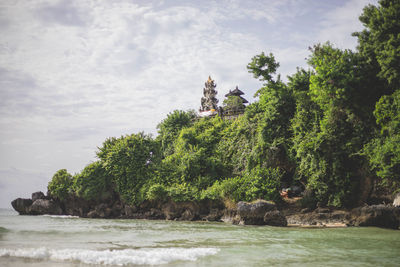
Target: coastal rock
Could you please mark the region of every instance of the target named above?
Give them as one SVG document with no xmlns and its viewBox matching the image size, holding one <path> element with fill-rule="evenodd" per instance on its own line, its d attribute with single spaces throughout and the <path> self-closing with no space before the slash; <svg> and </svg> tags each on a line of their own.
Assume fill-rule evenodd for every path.
<svg viewBox="0 0 400 267">
<path fill-rule="evenodd" d="M 137 213 L 137 207 L 135 206 L 125 205 L 123 210 L 125 215 L 125 216 L 129 218 L 133 216 L 136 211 Z"/>
<path fill-rule="evenodd" d="M 179 220 L 188 221 L 193 221 L 195 219 L 195 215 L 193 211 L 189 209 L 186 209 L 182 214 L 180 218 L 179 219 Z"/>
<path fill-rule="evenodd" d="M 393 206 L 398 207 L 400 207 L 400 193 L 397 193 L 395 197 L 393 202 Z"/>
<path fill-rule="evenodd" d="M 46 198 L 44 193 L 40 191 L 32 193 L 32 201 L 34 202 L 38 199 L 44 199 Z"/>
<path fill-rule="evenodd" d="M 87 217 L 87 214 L 90 210 L 88 201 L 85 200 L 81 198 L 73 196 L 69 196 L 67 200 L 63 202 L 63 209 L 64 207 L 65 214 L 75 216 L 83 217 Z"/>
<path fill-rule="evenodd" d="M 239 217 L 240 224 L 251 225 L 263 225 L 265 224 L 264 219 L 264 217 L 267 212 L 276 210 L 276 206 L 275 203 L 266 201 L 264 200 L 258 200 L 256 201 L 251 203 L 245 202 L 239 202 L 237 205 L 237 214 Z"/>
<path fill-rule="evenodd" d="M 32 203 L 32 199 L 28 199 L 18 198 L 11 202 L 12 207 L 21 215 L 24 215 L 29 214 L 29 209 L 33 202 Z"/>
<path fill-rule="evenodd" d="M 264 218 L 264 222 L 266 225 L 275 226 L 287 226 L 287 222 L 286 218 L 280 211 L 276 210 L 272 211 L 270 211 L 265 213 Z"/>
<path fill-rule="evenodd" d="M 198 218 L 200 212 L 200 208 L 198 204 L 194 202 L 171 202 L 173 201 L 166 203 L 162 206 L 162 211 L 164 215 L 164 217 L 168 220 L 176 220 L 174 219 L 181 220 L 194 220 Z"/>
<path fill-rule="evenodd" d="M 205 220 L 208 221 L 221 221 L 221 217 L 223 216 L 223 211 L 222 211 L 218 209 L 211 209 L 209 213 L 209 214 L 202 218 Z"/>
<path fill-rule="evenodd" d="M 294 226 L 302 226 L 306 227 L 311 226 L 316 227 L 328 227 L 333 226 L 338 227 L 338 226 L 342 227 L 348 225 L 350 220 L 350 216 L 349 212 L 342 210 L 334 210 L 329 212 L 325 209 L 321 209 L 319 208 L 312 212 L 304 212 L 292 214 L 286 217 L 288 224 Z"/>
<path fill-rule="evenodd" d="M 52 215 L 60 215 L 62 214 L 62 210 L 60 206 L 55 202 L 53 200 L 41 199 L 36 199 L 30 207 L 30 214 L 35 215 L 49 214 Z"/>
<path fill-rule="evenodd" d="M 386 205 L 380 204 L 382 205 L 374 205 L 357 208 L 352 210 L 353 219 L 352 224 L 356 226 L 373 226 L 394 229 L 398 229 L 400 225 L 400 207 L 395 207 L 391 205 Z"/>
<path fill-rule="evenodd" d="M 154 220 L 165 219 L 165 215 L 164 214 L 161 210 L 153 208 L 150 209 L 150 210 L 144 213 L 144 218 L 147 219 Z"/>
</svg>

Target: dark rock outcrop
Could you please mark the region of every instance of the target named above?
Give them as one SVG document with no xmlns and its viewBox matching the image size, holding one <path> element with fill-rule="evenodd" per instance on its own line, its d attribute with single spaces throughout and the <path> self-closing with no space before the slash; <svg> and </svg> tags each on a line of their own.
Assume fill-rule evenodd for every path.
<svg viewBox="0 0 400 267">
<path fill-rule="evenodd" d="M 45 214 L 56 215 L 62 215 L 63 213 L 61 208 L 59 204 L 52 200 L 42 199 L 38 199 L 34 201 L 30 207 L 30 211 L 29 213 L 33 215 L 41 215 Z"/>
<path fill-rule="evenodd" d="M 46 197 L 44 193 L 40 191 L 32 193 L 32 201 L 34 202 L 38 199 L 46 199 Z"/>
<path fill-rule="evenodd" d="M 286 218 L 280 211 L 276 210 L 272 211 L 270 211 L 265 213 L 264 217 L 264 221 L 265 225 L 276 226 L 287 226 L 287 222 Z"/>
<path fill-rule="evenodd" d="M 194 202 L 175 202 L 169 201 L 162 206 L 162 211 L 164 215 L 164 217 L 168 220 L 185 220 L 190 221 L 198 219 L 200 215 L 200 211 L 201 209 L 198 203 Z"/>
<path fill-rule="evenodd" d="M 18 198 L 11 202 L 12 207 L 21 215 L 25 215 L 29 214 L 30 210 L 30 206 L 31 206 L 33 202 L 32 199 L 28 199 Z"/>
<path fill-rule="evenodd" d="M 374 205 L 356 208 L 352 210 L 352 216 L 353 218 L 351 224 L 357 226 L 373 226 L 394 229 L 398 229 L 400 225 L 400 207 L 395 207 L 391 205 L 386 205 L 380 204 L 382 205 Z"/>
<path fill-rule="evenodd" d="M 266 201 L 264 200 L 258 200 L 256 201 L 251 203 L 245 202 L 239 202 L 237 205 L 237 212 L 239 223 L 239 224 L 252 225 L 265 225 L 264 218 L 265 214 L 270 211 L 275 211 L 276 207 L 275 203 Z"/>
</svg>

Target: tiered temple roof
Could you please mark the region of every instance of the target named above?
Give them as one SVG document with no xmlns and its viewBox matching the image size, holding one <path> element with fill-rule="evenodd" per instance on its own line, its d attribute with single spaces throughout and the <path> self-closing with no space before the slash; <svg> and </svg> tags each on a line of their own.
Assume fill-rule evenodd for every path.
<svg viewBox="0 0 400 267">
<path fill-rule="evenodd" d="M 230 90 L 228 94 L 225 95 L 225 97 L 234 96 L 239 96 L 243 103 L 244 104 L 248 103 L 248 101 L 240 95 L 244 95 L 244 93 L 240 90 L 239 89 L 237 85 L 236 88 L 232 91 Z"/>
</svg>

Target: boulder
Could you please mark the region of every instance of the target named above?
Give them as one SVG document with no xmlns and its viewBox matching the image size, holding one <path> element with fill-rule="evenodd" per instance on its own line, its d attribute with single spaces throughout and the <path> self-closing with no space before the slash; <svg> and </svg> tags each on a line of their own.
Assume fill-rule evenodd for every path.
<svg viewBox="0 0 400 267">
<path fill-rule="evenodd" d="M 179 219 L 179 220 L 188 221 L 193 221 L 195 219 L 195 215 L 193 211 L 190 209 L 186 209 L 182 214 L 180 218 Z"/>
<path fill-rule="evenodd" d="M 276 210 L 272 211 L 270 211 L 265 213 L 264 218 L 264 222 L 266 225 L 275 226 L 287 226 L 287 222 L 286 218 L 280 211 Z"/>
<path fill-rule="evenodd" d="M 223 216 L 223 211 L 222 211 L 218 209 L 211 209 L 208 215 L 204 216 L 203 219 L 207 221 L 221 221 L 221 217 Z"/>
<path fill-rule="evenodd" d="M 357 209 L 352 210 L 352 214 L 353 218 L 352 224 L 356 226 L 373 226 L 394 229 L 398 229 L 400 225 L 400 207 L 395 207 L 391 205 L 385 205 L 381 204 L 379 205 L 374 205 L 356 208 Z"/>
<path fill-rule="evenodd" d="M 191 202 L 176 202 L 170 201 L 162 205 L 161 209 L 164 215 L 164 217 L 168 220 L 188 220 L 190 221 L 199 218 L 200 210 L 199 206 L 197 203 Z"/>
<path fill-rule="evenodd" d="M 124 208 L 124 210 L 123 210 L 126 217 L 128 217 L 128 218 L 133 216 L 136 211 L 137 213 L 137 208 L 138 207 L 134 206 L 125 205 Z"/>
<path fill-rule="evenodd" d="M 89 202 L 81 198 L 71 195 L 69 195 L 67 199 L 63 202 L 63 206 L 65 213 L 65 214 L 75 216 L 86 217 L 88 212 L 89 212 L 90 208 Z"/>
<path fill-rule="evenodd" d="M 32 199 L 28 199 L 18 198 L 11 202 L 12 207 L 21 215 L 24 215 L 29 214 L 29 209 L 33 202 Z"/>
<path fill-rule="evenodd" d="M 263 225 L 265 224 L 264 220 L 264 216 L 267 212 L 276 210 L 276 206 L 275 203 L 266 201 L 264 200 L 258 200 L 256 201 L 251 203 L 245 202 L 239 202 L 237 205 L 237 214 L 239 217 L 240 224 L 251 225 Z"/>
<path fill-rule="evenodd" d="M 44 193 L 40 191 L 32 193 L 32 201 L 34 202 L 38 199 L 44 199 L 46 198 Z"/>
<path fill-rule="evenodd" d="M 393 206 L 398 207 L 400 207 L 400 193 L 397 193 L 395 197 L 393 202 Z"/>
<path fill-rule="evenodd" d="M 61 207 L 57 203 L 52 200 L 42 199 L 38 199 L 33 202 L 33 203 L 30 208 L 30 214 L 35 215 L 41 215 L 45 214 L 56 215 L 61 215 L 62 211 Z"/>
<path fill-rule="evenodd" d="M 165 219 L 165 215 L 164 214 L 161 210 L 153 208 L 150 209 L 150 210 L 144 213 L 144 217 L 145 219 L 156 220 L 161 219 Z"/>
</svg>

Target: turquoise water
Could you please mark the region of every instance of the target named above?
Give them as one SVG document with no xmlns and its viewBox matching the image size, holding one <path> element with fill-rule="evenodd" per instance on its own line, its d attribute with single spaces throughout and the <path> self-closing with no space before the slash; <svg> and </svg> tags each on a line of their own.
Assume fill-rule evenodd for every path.
<svg viewBox="0 0 400 267">
<path fill-rule="evenodd" d="M 318 229 L 286 228 L 262 226 L 237 226 L 221 223 L 132 220 L 117 220 L 87 219 L 63 216 L 19 216 L 12 211 L 0 210 L 0 266 L 147 266 L 151 265 L 174 266 L 375 266 L 400 266 L 400 231 L 375 228 L 352 228 Z"/>
</svg>

